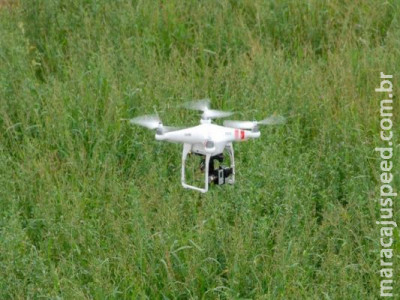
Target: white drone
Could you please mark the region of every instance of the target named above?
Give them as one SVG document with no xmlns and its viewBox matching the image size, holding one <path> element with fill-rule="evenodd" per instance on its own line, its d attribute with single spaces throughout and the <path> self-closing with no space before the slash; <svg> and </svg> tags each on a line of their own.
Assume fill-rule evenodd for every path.
<svg viewBox="0 0 400 300">
<path fill-rule="evenodd" d="M 222 184 L 226 182 L 233 185 L 235 181 L 235 173 L 234 152 L 232 143 L 235 141 L 242 141 L 252 138 L 256 138 L 260 137 L 259 125 L 268 125 L 281 124 L 285 122 L 285 118 L 278 116 L 272 116 L 260 121 L 224 121 L 223 126 L 217 125 L 212 123 L 212 119 L 228 117 L 234 113 L 210 109 L 210 99 L 204 99 L 186 103 L 184 106 L 189 109 L 202 111 L 200 125 L 183 129 L 168 126 L 164 126 L 157 115 L 147 115 L 137 117 L 129 120 L 133 124 L 137 124 L 156 131 L 155 139 L 162 141 L 175 142 L 183 144 L 181 179 L 181 183 L 184 188 L 196 190 L 204 193 L 208 191 L 209 183 Z M 185 165 L 187 157 L 190 152 L 204 157 L 204 161 L 201 165 L 201 169 L 205 175 L 205 184 L 203 188 L 187 184 L 185 178 Z M 230 167 L 220 166 L 214 170 L 214 159 L 222 163 L 224 150 L 227 151 L 230 157 Z"/>
</svg>

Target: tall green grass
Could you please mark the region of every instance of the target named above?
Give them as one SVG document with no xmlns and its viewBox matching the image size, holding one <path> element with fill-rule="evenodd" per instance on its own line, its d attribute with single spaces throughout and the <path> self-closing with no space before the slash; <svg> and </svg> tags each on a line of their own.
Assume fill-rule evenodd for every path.
<svg viewBox="0 0 400 300">
<path fill-rule="evenodd" d="M 245 298 L 270 299 L 374 299 L 379 294 L 379 233 L 375 221 L 378 216 L 378 161 L 373 149 L 379 145 L 379 95 L 373 91 L 379 85 L 379 71 L 394 75 L 395 96 L 399 94 L 400 39 L 399 8 L 397 1 L 204 1 L 21 1 L 0 8 L 0 298 L 167 298 L 222 299 Z M 234 186 L 213 186 L 205 196 L 180 187 L 181 145 L 156 142 L 151 132 L 119 120 L 157 111 L 166 125 L 196 125 L 200 116 L 176 107 L 184 101 L 204 97 L 212 98 L 214 108 L 235 110 L 240 119 L 259 119 L 275 112 L 289 117 L 286 126 L 262 128 L 262 139 L 236 145 L 237 181 Z M 399 186 L 399 153 L 395 157 L 395 186 Z M 399 273 L 399 244 L 396 240 L 395 273 Z M 394 103 L 396 133 L 399 128 L 397 97 Z M 394 293 L 400 293 L 397 282 Z M 396 205 L 398 223 L 400 214 Z"/>
</svg>

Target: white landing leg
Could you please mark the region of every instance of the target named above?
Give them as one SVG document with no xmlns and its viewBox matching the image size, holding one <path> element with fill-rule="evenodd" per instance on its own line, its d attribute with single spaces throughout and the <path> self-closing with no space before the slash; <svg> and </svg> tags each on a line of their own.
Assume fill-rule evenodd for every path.
<svg viewBox="0 0 400 300">
<path fill-rule="evenodd" d="M 201 188 L 186 184 L 185 177 L 185 165 L 187 157 L 187 156 L 191 151 L 192 144 L 185 144 L 183 145 L 182 160 L 181 181 L 183 187 L 189 189 L 195 190 L 200 192 L 205 193 L 208 191 L 209 179 L 208 172 L 209 174 L 209 168 L 210 154 L 206 155 L 205 162 L 205 172 L 204 170 L 205 176 L 205 184 L 204 188 Z"/>
<path fill-rule="evenodd" d="M 235 180 L 235 169 L 234 156 L 234 152 L 232 143 L 230 143 L 226 145 L 225 148 L 227 151 L 230 157 L 230 167 L 232 168 L 232 172 L 231 179 L 230 177 L 227 181 L 227 183 L 232 184 L 234 184 Z"/>
</svg>

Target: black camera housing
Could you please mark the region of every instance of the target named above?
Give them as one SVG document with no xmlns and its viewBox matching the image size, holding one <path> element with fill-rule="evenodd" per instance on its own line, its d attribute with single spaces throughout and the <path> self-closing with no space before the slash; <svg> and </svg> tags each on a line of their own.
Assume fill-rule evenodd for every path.
<svg viewBox="0 0 400 300">
<path fill-rule="evenodd" d="M 215 168 L 215 161 L 217 161 L 221 164 L 224 160 L 224 156 L 223 153 L 210 157 L 209 166 L 209 183 L 213 182 L 214 184 L 221 185 L 226 183 L 226 179 L 233 173 L 233 171 L 231 167 L 224 166 L 220 164 L 218 168 Z M 200 168 L 204 173 L 205 165 L 205 159 L 203 158 L 200 164 Z"/>
</svg>

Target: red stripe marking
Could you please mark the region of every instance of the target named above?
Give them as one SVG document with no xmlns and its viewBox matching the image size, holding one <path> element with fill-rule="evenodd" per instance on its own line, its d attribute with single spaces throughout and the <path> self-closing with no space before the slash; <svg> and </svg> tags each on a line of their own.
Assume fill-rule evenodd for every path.
<svg viewBox="0 0 400 300">
<path fill-rule="evenodd" d="M 235 136 L 235 139 L 239 139 L 239 130 L 237 129 L 235 129 L 235 134 L 234 132 Z"/>
<path fill-rule="evenodd" d="M 240 131 L 241 137 L 242 141 L 245 137 L 245 131 L 243 130 Z"/>
</svg>

